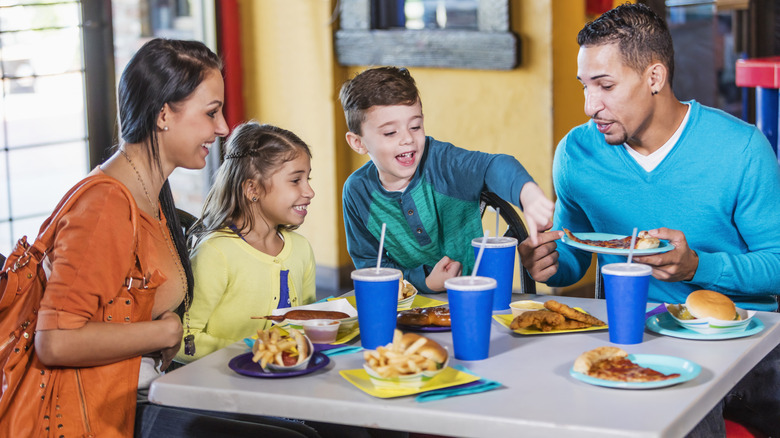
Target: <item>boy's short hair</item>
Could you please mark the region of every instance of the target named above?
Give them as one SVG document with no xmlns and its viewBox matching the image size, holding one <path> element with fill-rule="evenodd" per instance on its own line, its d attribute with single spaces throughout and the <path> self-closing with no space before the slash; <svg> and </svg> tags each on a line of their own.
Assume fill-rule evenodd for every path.
<svg viewBox="0 0 780 438">
<path fill-rule="evenodd" d="M 362 124 L 365 120 L 367 110 L 374 106 L 405 105 L 414 105 L 419 99 L 419 93 L 414 80 L 406 68 L 388 67 L 379 67 L 366 70 L 345 83 L 342 87 L 339 95 L 349 130 L 358 135 L 362 135 Z"/>
<path fill-rule="evenodd" d="M 667 67 L 669 71 L 668 79 L 671 86 L 674 70 L 674 49 L 671 35 L 665 21 L 644 4 L 624 4 L 609 10 L 593 21 L 586 24 L 584 28 L 578 33 L 577 39 L 579 46 L 596 46 L 606 44 L 617 43 L 623 62 L 631 68 L 640 73 L 655 61 L 659 61 Z"/>
</svg>

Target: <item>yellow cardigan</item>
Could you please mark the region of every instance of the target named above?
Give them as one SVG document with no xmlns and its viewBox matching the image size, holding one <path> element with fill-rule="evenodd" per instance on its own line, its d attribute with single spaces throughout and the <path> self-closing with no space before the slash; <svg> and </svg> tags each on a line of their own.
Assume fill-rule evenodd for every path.
<svg viewBox="0 0 780 438">
<path fill-rule="evenodd" d="M 267 328 L 271 322 L 264 320 L 252 320 L 251 316 L 269 315 L 278 305 L 280 294 L 280 271 L 289 270 L 288 283 L 290 306 L 299 306 L 315 302 L 315 260 L 310 244 L 304 237 L 294 232 L 281 231 L 285 246 L 277 256 L 271 256 L 257 250 L 226 228 L 212 234 L 199 244 L 191 256 L 194 278 L 194 294 L 189 313 L 189 332 L 195 336 L 196 356 L 186 356 L 182 346 L 176 357 L 176 361 L 188 363 L 242 339 L 256 334 L 257 330 Z M 185 316 L 184 323 L 184 335 L 188 335 L 187 320 Z"/>
</svg>

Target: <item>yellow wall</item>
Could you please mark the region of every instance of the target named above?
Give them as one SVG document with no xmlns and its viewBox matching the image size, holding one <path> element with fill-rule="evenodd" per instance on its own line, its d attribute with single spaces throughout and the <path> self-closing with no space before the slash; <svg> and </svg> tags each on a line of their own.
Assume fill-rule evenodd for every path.
<svg viewBox="0 0 780 438">
<path fill-rule="evenodd" d="M 576 80 L 576 34 L 584 22 L 584 2 L 580 0 L 510 0 L 511 27 L 520 39 L 522 57 L 519 67 L 510 71 L 488 71 L 410 67 L 423 97 L 426 134 L 465 148 L 513 155 L 521 161 L 548 196 L 553 196 L 551 167 L 555 144 L 571 127 L 583 122 L 581 91 Z M 365 160 L 350 151 L 344 139 L 346 129 L 338 98 L 339 85 L 365 67 L 342 67 L 335 60 L 332 35 L 336 25 L 330 22 L 336 0 L 240 0 L 241 7 L 247 117 L 274 124 L 294 131 L 310 144 L 314 153 L 312 177 L 316 195 L 301 233 L 310 239 L 319 266 L 339 268 L 352 266 L 346 249 L 341 212 L 341 188 L 345 178 Z M 494 218 L 486 216 L 485 227 L 494 228 Z"/>
</svg>

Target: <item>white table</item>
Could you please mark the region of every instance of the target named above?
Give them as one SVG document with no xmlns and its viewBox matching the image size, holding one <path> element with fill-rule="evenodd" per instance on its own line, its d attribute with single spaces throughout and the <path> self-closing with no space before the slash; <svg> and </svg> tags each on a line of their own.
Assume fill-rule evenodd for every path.
<svg viewBox="0 0 780 438">
<path fill-rule="evenodd" d="M 662 336 L 646 330 L 642 344 L 622 346 L 628 353 L 662 354 L 688 359 L 702 365 L 702 372 L 697 378 L 679 385 L 653 390 L 626 390 L 593 386 L 579 381 L 568 375 L 574 360 L 582 351 L 609 344 L 607 331 L 594 331 L 572 334 L 522 336 L 514 333 L 494 321 L 492 327 L 490 357 L 484 361 L 462 362 L 452 358 L 450 365 L 461 363 L 479 375 L 501 382 L 505 387 L 487 392 L 423 403 L 416 402 L 413 397 L 379 399 L 363 393 L 340 376 L 338 370 L 361 368 L 362 354 L 335 356 L 326 368 L 305 376 L 285 379 L 268 379 L 245 377 L 234 372 L 227 366 L 230 359 L 246 350 L 244 343 L 237 343 L 161 377 L 152 384 L 149 398 L 155 403 L 189 408 L 274 416 L 441 435 L 480 437 L 511 436 L 538 437 L 590 437 L 619 436 L 642 437 L 679 437 L 690 431 L 719 400 L 765 355 L 780 342 L 780 314 L 759 312 L 758 316 L 766 327 L 761 333 L 746 338 L 712 341 L 700 341 Z M 553 299 L 582 308 L 606 321 L 605 301 L 601 300 L 540 295 L 529 297 L 541 301 Z M 429 335 L 452 351 L 451 332 Z"/>
</svg>

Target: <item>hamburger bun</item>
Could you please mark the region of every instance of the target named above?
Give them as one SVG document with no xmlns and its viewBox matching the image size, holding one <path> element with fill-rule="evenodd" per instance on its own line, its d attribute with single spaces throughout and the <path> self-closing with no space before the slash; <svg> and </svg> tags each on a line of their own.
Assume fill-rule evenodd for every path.
<svg viewBox="0 0 780 438">
<path fill-rule="evenodd" d="M 734 320 L 737 314 L 735 305 L 731 299 L 720 293 L 709 290 L 698 290 L 689 294 L 686 300 L 685 306 L 692 316 L 697 319 L 710 317 L 721 320 Z"/>
<path fill-rule="evenodd" d="M 291 329 L 290 331 L 294 339 L 295 339 L 298 352 L 298 357 L 296 365 L 302 363 L 310 354 L 309 348 L 309 344 L 305 336 L 299 331 L 295 329 Z"/>
<path fill-rule="evenodd" d="M 448 357 L 448 351 L 436 342 L 432 340 L 413 333 L 405 333 L 402 337 L 400 342 L 404 350 L 406 350 L 420 339 L 424 339 L 425 341 L 415 352 L 424 357 L 432 360 L 438 364 L 442 364 L 446 362 Z"/>
</svg>

